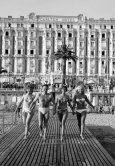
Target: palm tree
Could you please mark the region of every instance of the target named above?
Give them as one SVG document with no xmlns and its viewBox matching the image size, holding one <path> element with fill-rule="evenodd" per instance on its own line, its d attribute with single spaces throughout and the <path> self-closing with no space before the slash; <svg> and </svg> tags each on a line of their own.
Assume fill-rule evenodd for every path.
<svg viewBox="0 0 115 166">
<path fill-rule="evenodd" d="M 61 47 L 61 48 L 58 49 L 56 53 L 54 53 L 53 57 L 54 55 L 54 59 L 59 60 L 57 59 L 62 59 L 63 61 L 63 72 L 62 70 L 63 74 L 62 84 L 63 84 L 67 83 L 65 82 L 66 74 L 66 61 L 70 59 L 74 61 L 76 63 L 77 56 L 74 54 L 76 53 L 70 50 L 72 49 L 68 48 L 70 47 L 65 44 L 64 43 Z"/>
</svg>

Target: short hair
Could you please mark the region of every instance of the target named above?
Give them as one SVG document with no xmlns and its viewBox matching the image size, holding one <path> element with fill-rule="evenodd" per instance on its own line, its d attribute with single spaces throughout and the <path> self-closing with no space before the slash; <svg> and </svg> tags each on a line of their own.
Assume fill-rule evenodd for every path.
<svg viewBox="0 0 115 166">
<path fill-rule="evenodd" d="M 32 84 L 28 84 L 26 87 L 26 89 L 34 90 L 34 86 Z"/>
<path fill-rule="evenodd" d="M 77 84 L 77 86 L 84 86 L 84 83 L 81 81 L 80 80 Z"/>
<path fill-rule="evenodd" d="M 62 85 L 62 89 L 66 89 L 67 92 L 67 86 L 66 85 Z"/>
</svg>

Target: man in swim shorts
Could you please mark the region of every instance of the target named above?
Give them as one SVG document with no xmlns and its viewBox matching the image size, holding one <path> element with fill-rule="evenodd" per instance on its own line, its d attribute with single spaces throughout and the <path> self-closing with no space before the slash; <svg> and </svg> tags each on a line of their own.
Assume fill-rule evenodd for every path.
<svg viewBox="0 0 115 166">
<path fill-rule="evenodd" d="M 42 87 L 42 92 L 37 94 L 37 95 L 35 99 L 31 105 L 30 108 L 38 99 L 39 104 L 38 119 L 39 120 L 40 134 L 41 138 L 43 136 L 44 141 L 46 138 L 46 134 L 48 126 L 49 114 L 50 111 L 49 106 L 51 102 L 54 104 L 53 107 L 53 114 L 55 114 L 55 105 L 54 96 L 53 98 L 52 94 L 50 94 L 46 91 L 48 91 L 48 85 L 46 84 L 45 83 Z"/>
</svg>

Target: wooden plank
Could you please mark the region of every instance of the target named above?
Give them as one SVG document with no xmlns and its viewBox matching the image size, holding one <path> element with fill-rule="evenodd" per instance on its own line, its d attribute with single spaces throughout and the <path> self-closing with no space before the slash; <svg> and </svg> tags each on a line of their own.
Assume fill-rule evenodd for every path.
<svg viewBox="0 0 115 166">
<path fill-rule="evenodd" d="M 61 142 L 60 139 L 59 120 L 58 122 L 57 116 L 51 117 L 49 121 L 49 127 L 47 135 L 47 140 L 45 141 L 42 140 L 39 135 L 39 130 L 38 121 L 35 120 L 31 126 L 31 134 L 28 140 L 23 140 L 23 137 L 24 133 L 21 134 L 18 138 L 16 143 L 11 146 L 10 145 L 9 152 L 8 150 L 3 159 L 4 160 L 0 160 L 0 166 L 8 166 L 12 165 L 19 166 L 35 166 L 40 165 L 38 166 L 47 165 L 60 165 L 58 164 L 65 166 L 75 165 L 82 166 L 115 166 L 115 162 L 112 158 L 112 161 L 110 155 L 109 157 L 106 151 L 88 130 L 85 131 L 85 140 L 81 140 L 78 129 L 76 118 L 71 115 L 69 115 L 66 125 L 66 137 L 65 141 Z"/>
<path fill-rule="evenodd" d="M 17 163 L 20 162 L 20 156 L 26 151 L 26 147 L 24 150 L 23 147 L 25 147 L 24 143 L 25 145 L 25 141 L 22 139 L 21 139 L 19 143 L 16 145 L 15 146 L 11 151 L 9 155 L 8 155 L 6 159 L 7 159 L 7 163 L 4 165 L 18 165 L 16 164 L 14 163 L 16 162 Z M 23 134 L 22 138 L 24 135 L 24 132 Z M 16 154 L 15 156 L 13 155 Z"/>
<path fill-rule="evenodd" d="M 93 147 L 95 147 L 95 150 L 96 148 L 98 155 L 99 153 L 98 152 L 100 151 L 100 158 L 103 158 L 103 162 L 105 162 L 107 166 L 112 165 L 112 164 L 115 165 L 115 161 L 113 159 L 109 154 L 102 146 L 98 141 L 91 133 L 87 128 L 87 133 L 89 134 L 91 139 L 89 140 L 93 143 Z"/>
</svg>

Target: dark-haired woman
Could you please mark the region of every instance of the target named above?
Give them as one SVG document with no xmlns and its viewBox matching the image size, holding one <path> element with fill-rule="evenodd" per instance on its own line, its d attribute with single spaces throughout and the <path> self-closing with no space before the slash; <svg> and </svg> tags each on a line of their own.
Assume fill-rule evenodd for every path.
<svg viewBox="0 0 115 166">
<path fill-rule="evenodd" d="M 83 134 L 83 133 L 85 126 L 85 121 L 87 113 L 87 104 L 89 104 L 94 110 L 95 108 L 90 102 L 84 92 L 84 86 L 85 85 L 81 84 L 77 86 L 76 93 L 73 99 L 73 114 L 76 113 L 77 118 L 78 122 L 78 126 L 80 131 L 80 135 L 81 139 L 84 139 Z"/>
<path fill-rule="evenodd" d="M 70 102 L 69 96 L 66 94 L 67 88 L 68 87 L 64 86 L 62 88 L 62 93 L 61 94 L 57 96 L 56 101 L 57 113 L 60 124 L 61 130 L 61 141 L 63 141 L 64 137 L 65 125 L 68 115 L 68 107 L 67 109 L 68 103 L 70 107 L 72 110 L 72 106 Z"/>
</svg>

